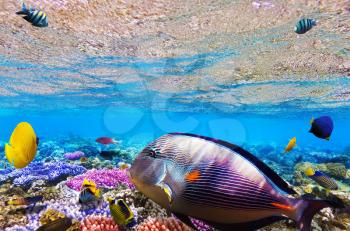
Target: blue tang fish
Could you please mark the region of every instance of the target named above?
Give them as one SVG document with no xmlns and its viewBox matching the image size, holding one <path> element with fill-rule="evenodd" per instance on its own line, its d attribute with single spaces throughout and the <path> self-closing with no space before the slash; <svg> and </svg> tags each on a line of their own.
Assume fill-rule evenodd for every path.
<svg viewBox="0 0 350 231">
<path fill-rule="evenodd" d="M 313 117 L 310 122 L 311 124 L 311 129 L 308 131 L 313 134 L 317 137 L 323 139 L 329 140 L 333 130 L 334 126 L 332 119 L 328 116 L 324 116 L 314 119 Z"/>
<path fill-rule="evenodd" d="M 137 188 L 148 197 L 172 213 L 185 223 L 195 229 L 195 227 L 191 222 L 191 218 L 201 220 L 219 230 L 227 231 L 238 230 L 243 231 L 254 230 L 268 225 L 277 221 L 290 218 L 297 223 L 298 231 L 310 231 L 312 217 L 321 209 L 327 207 L 343 207 L 332 201 L 297 198 L 293 196 L 296 192 L 271 169 L 256 157 L 238 146 L 224 141 L 197 135 L 182 133 L 170 133 L 157 139 L 144 148 L 134 161 L 129 171 L 130 178 Z"/>
<path fill-rule="evenodd" d="M 23 18 L 27 21 L 31 23 L 32 23 L 33 26 L 40 27 L 47 27 L 48 25 L 48 21 L 46 13 L 43 12 L 43 11 L 32 8 L 30 6 L 29 10 L 23 2 L 22 6 L 22 10 L 17 12 L 16 13 L 16 14 L 21 15 L 25 15 Z"/>
</svg>

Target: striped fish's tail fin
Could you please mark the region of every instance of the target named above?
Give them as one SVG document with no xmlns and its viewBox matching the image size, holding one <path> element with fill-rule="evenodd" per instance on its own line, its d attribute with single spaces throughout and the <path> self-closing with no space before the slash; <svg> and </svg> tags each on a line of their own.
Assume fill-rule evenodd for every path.
<svg viewBox="0 0 350 231">
<path fill-rule="evenodd" d="M 296 202 L 296 220 L 298 228 L 299 231 L 311 231 L 311 223 L 313 218 L 316 213 L 318 213 L 321 209 L 329 207 L 336 208 L 343 208 L 344 205 L 334 201 L 328 200 L 307 199 L 303 199 Z"/>
<path fill-rule="evenodd" d="M 22 15 L 20 14 L 24 15 L 27 15 L 29 11 L 26 6 L 24 2 L 22 3 L 22 7 L 21 11 L 16 12 L 16 14 Z"/>
</svg>

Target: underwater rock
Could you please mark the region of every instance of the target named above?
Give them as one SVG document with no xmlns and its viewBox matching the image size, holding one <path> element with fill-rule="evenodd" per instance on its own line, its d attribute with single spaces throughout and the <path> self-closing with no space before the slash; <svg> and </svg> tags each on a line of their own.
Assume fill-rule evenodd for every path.
<svg viewBox="0 0 350 231">
<path fill-rule="evenodd" d="M 86 157 L 92 157 L 97 156 L 100 152 L 98 148 L 94 146 L 86 145 L 84 146 L 78 147 L 77 149 L 81 151 L 85 154 Z"/>
<path fill-rule="evenodd" d="M 345 179 L 347 176 L 347 170 L 344 164 L 340 163 L 328 163 L 324 164 L 326 167 L 323 171 L 330 176 L 335 178 L 341 180 Z M 316 166 L 319 167 L 321 170 L 321 164 L 319 165 Z"/>
<path fill-rule="evenodd" d="M 103 187 L 109 188 L 113 188 L 119 185 L 120 184 L 124 184 L 128 186 L 130 188 L 135 188 L 134 186 L 129 180 L 125 170 L 113 169 L 91 169 L 93 170 L 89 170 L 82 175 L 77 176 L 67 181 L 66 185 L 70 188 L 79 191 L 81 187 L 83 180 L 86 179 L 91 180 L 95 182 L 98 188 Z"/>
<path fill-rule="evenodd" d="M 120 150 L 109 150 L 105 151 L 101 151 L 100 156 L 104 158 L 104 159 L 111 160 L 115 157 L 119 155 L 120 155 Z"/>
<path fill-rule="evenodd" d="M 64 149 L 57 145 L 57 143 L 52 141 L 48 141 L 41 144 L 42 143 L 39 143 L 37 157 L 36 155 L 36 160 L 41 160 L 50 157 L 55 157 L 55 156 L 59 157 L 63 155 L 64 153 Z"/>
<path fill-rule="evenodd" d="M 79 165 L 68 164 L 64 162 L 33 162 L 26 167 L 22 169 L 15 169 L 9 173 L 3 176 L 3 180 L 12 182 L 14 186 L 19 186 L 26 189 L 30 187 L 33 182 L 39 180 L 44 180 L 48 184 L 55 184 L 65 179 L 69 176 L 73 176 L 81 174 L 87 170 L 85 168 Z"/>
</svg>

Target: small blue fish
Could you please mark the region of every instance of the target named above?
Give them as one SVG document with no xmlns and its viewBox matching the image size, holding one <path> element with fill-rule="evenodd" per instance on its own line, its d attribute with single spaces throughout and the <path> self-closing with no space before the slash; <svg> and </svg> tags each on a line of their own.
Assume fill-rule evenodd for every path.
<svg viewBox="0 0 350 231">
<path fill-rule="evenodd" d="M 299 20 L 296 25 L 294 29 L 294 31 L 298 34 L 303 34 L 310 30 L 313 26 L 316 26 L 316 20 L 312 19 L 308 19 L 302 18 L 304 19 Z"/>
<path fill-rule="evenodd" d="M 334 126 L 332 119 L 328 116 L 323 116 L 316 119 L 314 119 L 312 118 L 310 122 L 311 124 L 311 128 L 309 131 L 309 132 L 314 134 L 317 137 L 323 139 L 329 140 L 333 130 Z"/>
<path fill-rule="evenodd" d="M 25 15 L 23 18 L 29 22 L 32 23 L 33 26 L 40 27 L 47 27 L 48 25 L 48 21 L 46 13 L 43 12 L 43 11 L 32 8 L 30 6 L 29 10 L 23 2 L 22 6 L 22 10 L 17 12 L 16 13 L 16 14 L 21 15 Z"/>
<path fill-rule="evenodd" d="M 329 189 L 333 190 L 337 190 L 338 188 L 338 186 L 336 182 L 331 178 L 325 174 L 320 171 L 315 171 L 311 168 L 307 168 L 309 169 L 306 169 L 305 174 L 316 182 L 323 187 Z"/>
</svg>

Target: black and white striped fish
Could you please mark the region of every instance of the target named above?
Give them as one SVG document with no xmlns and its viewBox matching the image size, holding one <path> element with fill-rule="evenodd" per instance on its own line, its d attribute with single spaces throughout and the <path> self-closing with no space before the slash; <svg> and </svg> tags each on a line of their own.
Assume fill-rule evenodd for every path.
<svg viewBox="0 0 350 231">
<path fill-rule="evenodd" d="M 289 219 L 296 221 L 299 230 L 306 231 L 311 230 L 311 220 L 318 211 L 326 207 L 345 207 L 332 201 L 298 198 L 292 196 L 297 193 L 276 173 L 256 157 L 238 146 L 229 143 L 224 141 L 198 135 L 179 133 L 170 133 L 159 138 L 148 145 L 137 157 L 128 171 L 131 179 L 138 189 L 151 199 L 174 214 L 185 223 L 194 228 L 191 218 L 199 219 L 219 230 L 226 231 L 233 230 L 248 231 L 255 230 L 280 220 Z"/>
<path fill-rule="evenodd" d="M 48 25 L 48 19 L 46 13 L 43 12 L 43 11 L 32 8 L 30 6 L 29 10 L 23 2 L 22 6 L 22 10 L 15 13 L 19 15 L 24 15 L 24 17 L 23 18 L 29 22 L 32 23 L 33 26 L 40 27 L 47 27 Z"/>
<path fill-rule="evenodd" d="M 294 28 L 294 31 L 298 34 L 303 34 L 310 30 L 313 26 L 316 26 L 316 20 L 314 19 L 310 19 L 302 18 L 304 19 L 299 20 Z"/>
</svg>

